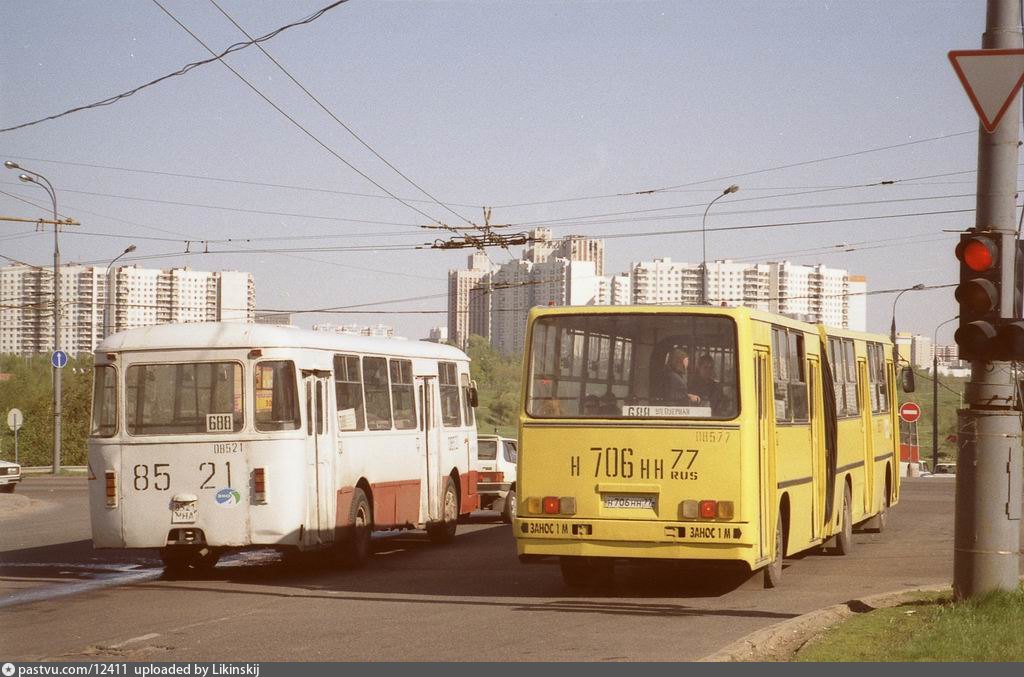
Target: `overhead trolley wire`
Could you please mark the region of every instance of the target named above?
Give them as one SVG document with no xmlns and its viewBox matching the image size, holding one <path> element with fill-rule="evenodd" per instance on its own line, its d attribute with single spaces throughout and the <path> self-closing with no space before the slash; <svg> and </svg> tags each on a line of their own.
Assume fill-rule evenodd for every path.
<svg viewBox="0 0 1024 677">
<path fill-rule="evenodd" d="M 441 201 L 413 180 L 380 154 L 315 96 L 301 83 L 276 59 L 261 44 L 255 43 L 257 48 L 283 73 L 326 113 L 371 153 L 406 181 L 439 206 L 470 225 L 476 225 L 467 218 L 454 210 L 448 205 Z M 252 36 L 214 0 L 210 0 L 211 4 L 239 30 L 252 41 Z"/>
<path fill-rule="evenodd" d="M 157 0 L 152 0 L 161 10 L 205 49 L 215 56 L 221 63 L 256 94 L 307 136 L 334 157 L 376 187 L 400 203 L 424 217 L 433 223 L 443 223 L 439 220 L 393 193 L 343 157 L 274 102 L 229 64 L 219 56 L 201 39 L 180 21 Z M 339 0 L 338 4 L 347 0 Z"/>
<path fill-rule="evenodd" d="M 165 75 L 121 93 L 93 103 L 75 107 L 60 113 L 44 117 L 36 120 L 5 128 L 0 128 L 0 133 L 13 131 L 63 117 L 81 111 L 110 105 L 135 94 L 149 87 L 168 79 L 183 75 L 196 68 L 219 60 L 229 54 L 272 39 L 282 32 L 291 28 L 311 23 L 327 12 L 346 2 L 348 0 L 337 0 L 314 13 L 304 19 L 283 26 L 265 35 L 250 41 L 233 44 L 219 54 L 215 54 L 212 58 L 190 63 L 176 71 Z"/>
<path fill-rule="evenodd" d="M 90 163 L 45 159 L 14 155 L 7 155 L 15 159 L 95 169 L 145 174 L 157 176 L 192 179 L 210 182 L 215 182 L 283 189 L 356 197 L 391 200 L 390 196 L 386 195 L 345 191 L 316 187 L 275 183 L 197 174 L 182 173 Z M 483 209 L 482 205 L 448 202 L 447 204 L 455 206 L 479 209 Z M 403 197 L 405 202 L 431 203 L 431 201 L 417 198 Z"/>
</svg>

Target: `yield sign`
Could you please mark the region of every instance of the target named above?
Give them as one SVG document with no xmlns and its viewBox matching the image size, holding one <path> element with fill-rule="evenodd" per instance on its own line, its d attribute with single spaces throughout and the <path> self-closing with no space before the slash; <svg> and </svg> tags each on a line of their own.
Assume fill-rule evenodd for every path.
<svg viewBox="0 0 1024 677">
<path fill-rule="evenodd" d="M 948 56 L 957 75 L 965 89 L 986 131 L 993 133 L 1024 82 L 1024 49 L 989 49 L 987 50 L 957 50 L 948 52 Z"/>
</svg>

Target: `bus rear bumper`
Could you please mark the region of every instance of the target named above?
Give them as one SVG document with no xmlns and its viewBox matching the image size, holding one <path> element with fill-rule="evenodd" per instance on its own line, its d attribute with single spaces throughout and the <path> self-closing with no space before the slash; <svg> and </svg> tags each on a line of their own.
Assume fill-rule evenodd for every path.
<svg viewBox="0 0 1024 677">
<path fill-rule="evenodd" d="M 640 522 L 621 520 L 550 519 L 517 518 L 513 526 L 519 557 L 524 562 L 552 556 L 580 556 L 649 559 L 741 561 L 753 566 L 757 558 L 755 534 L 748 523 L 680 522 Z"/>
</svg>

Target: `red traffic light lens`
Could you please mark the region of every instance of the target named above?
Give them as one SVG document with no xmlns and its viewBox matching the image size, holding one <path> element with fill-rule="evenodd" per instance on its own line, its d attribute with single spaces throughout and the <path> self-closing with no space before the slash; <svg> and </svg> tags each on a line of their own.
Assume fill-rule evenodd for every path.
<svg viewBox="0 0 1024 677">
<path fill-rule="evenodd" d="M 960 258 L 967 267 L 976 272 L 981 272 L 991 269 L 995 262 L 996 250 L 995 243 L 987 238 L 979 237 L 970 240 L 964 245 L 960 253 Z"/>
</svg>

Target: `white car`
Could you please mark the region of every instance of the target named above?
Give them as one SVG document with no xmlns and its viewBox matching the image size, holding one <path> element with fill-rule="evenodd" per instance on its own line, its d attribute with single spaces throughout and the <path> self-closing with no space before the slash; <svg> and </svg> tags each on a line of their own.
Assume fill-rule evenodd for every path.
<svg viewBox="0 0 1024 677">
<path fill-rule="evenodd" d="M 16 483 L 21 482 L 21 469 L 20 465 L 12 462 L 4 461 L 0 460 L 0 492 L 9 493 L 13 493 Z"/>
<path fill-rule="evenodd" d="M 502 513 L 502 518 L 506 523 L 511 523 L 516 513 L 516 478 L 517 444 L 515 440 L 493 435 L 478 435 L 477 458 L 473 459 L 471 470 L 477 471 L 477 492 L 480 496 L 480 508 L 484 510 L 494 510 Z"/>
</svg>

